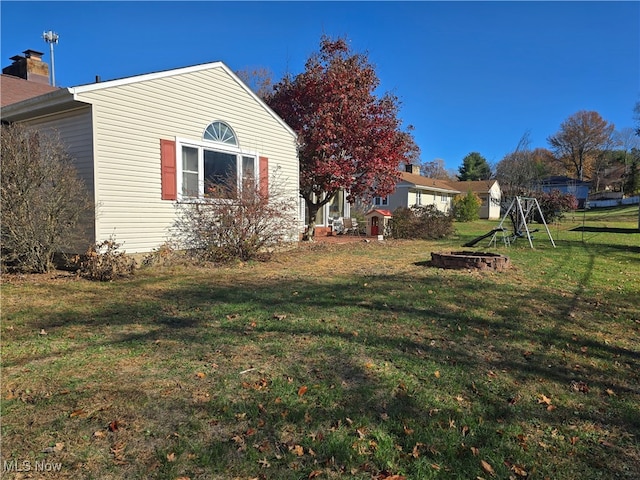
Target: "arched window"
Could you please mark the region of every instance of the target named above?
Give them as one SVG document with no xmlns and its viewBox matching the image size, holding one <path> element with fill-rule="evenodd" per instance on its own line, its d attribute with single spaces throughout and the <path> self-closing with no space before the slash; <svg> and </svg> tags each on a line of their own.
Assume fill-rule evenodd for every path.
<svg viewBox="0 0 640 480">
<path fill-rule="evenodd" d="M 186 139 L 178 139 L 178 149 L 179 155 L 177 177 L 178 189 L 183 197 L 196 198 L 233 199 L 241 189 L 251 184 L 256 185 L 260 182 L 266 182 L 268 177 L 268 161 L 266 157 L 258 157 L 258 152 L 241 149 L 235 132 L 227 123 L 220 121 L 214 121 L 207 126 L 203 133 L 202 140 L 194 141 Z"/>
<path fill-rule="evenodd" d="M 210 124 L 205 130 L 203 137 L 206 141 L 207 140 L 223 143 L 229 145 L 237 146 L 238 145 L 236 136 L 233 130 L 225 122 L 217 121 Z"/>
</svg>

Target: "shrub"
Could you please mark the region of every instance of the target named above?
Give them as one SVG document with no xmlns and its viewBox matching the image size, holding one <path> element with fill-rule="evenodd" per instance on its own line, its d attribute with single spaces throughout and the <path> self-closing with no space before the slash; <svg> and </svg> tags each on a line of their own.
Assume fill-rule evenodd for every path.
<svg viewBox="0 0 640 480">
<path fill-rule="evenodd" d="M 111 238 L 100 243 L 93 245 L 89 248 L 84 256 L 80 257 L 76 257 L 76 263 L 79 266 L 78 273 L 81 277 L 91 280 L 102 281 L 112 281 L 116 279 L 130 276 L 134 273 L 136 266 L 136 261 L 124 252 L 119 250 L 121 245 L 117 243 Z"/>
<path fill-rule="evenodd" d="M 455 219 L 460 222 L 470 222 L 479 219 L 479 209 L 481 205 L 481 200 L 475 192 L 468 191 L 466 195 L 459 195 L 454 198 L 453 205 L 453 214 Z"/>
<path fill-rule="evenodd" d="M 41 132 L 18 124 L 1 126 L 0 178 L 1 182 L 0 202 L 2 206 L 1 245 L 3 266 L 20 271 L 42 273 L 49 271 L 54 267 L 54 253 L 70 250 L 77 244 L 86 244 L 86 237 L 83 238 L 80 222 L 83 214 L 90 211 L 91 205 L 83 183 L 80 179 L 70 157 L 56 133 L 52 131 Z"/>
<path fill-rule="evenodd" d="M 399 239 L 435 239 L 444 238 L 452 234 L 454 230 L 453 223 L 453 217 L 442 212 L 432 205 L 416 207 L 411 208 L 401 207 L 395 210 L 390 223 L 391 237 Z"/>
<path fill-rule="evenodd" d="M 576 197 L 571 194 L 565 194 L 557 190 L 553 190 L 553 191 L 546 193 L 537 192 L 536 197 L 543 215 L 546 222 L 550 223 L 562 219 L 565 213 L 571 211 L 578 209 L 578 203 Z M 542 219 L 536 211 L 533 219 L 539 223 L 542 223 Z"/>
<path fill-rule="evenodd" d="M 296 222 L 292 210 L 298 206 L 294 198 L 287 198 L 283 193 L 282 184 L 275 178 L 270 182 L 269 193 L 265 192 L 251 179 L 244 179 L 241 190 L 236 187 L 234 176 L 226 187 L 227 191 L 233 193 L 226 199 L 206 199 L 199 201 L 187 201 L 178 203 L 178 219 L 174 226 L 177 235 L 184 244 L 186 250 L 195 255 L 197 259 L 221 263 L 237 260 L 268 260 L 274 247 L 296 234 Z"/>
<path fill-rule="evenodd" d="M 160 266 L 168 266 L 185 263 L 186 257 L 173 242 L 166 242 L 143 257 L 142 264 L 145 267 Z"/>
</svg>

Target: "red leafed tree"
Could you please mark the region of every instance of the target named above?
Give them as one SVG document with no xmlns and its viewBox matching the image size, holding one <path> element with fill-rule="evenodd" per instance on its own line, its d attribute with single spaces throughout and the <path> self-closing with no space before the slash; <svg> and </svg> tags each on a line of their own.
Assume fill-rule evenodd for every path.
<svg viewBox="0 0 640 480">
<path fill-rule="evenodd" d="M 398 117 L 399 103 L 398 98 L 388 93 L 378 98 L 374 93 L 379 84 L 375 70 L 365 54 L 352 53 L 346 41 L 340 38 L 335 40 L 322 36 L 320 50 L 310 56 L 305 65 L 305 71 L 294 77 L 288 76 L 274 86 L 273 93 L 265 100 L 298 134 L 298 151 L 300 166 L 300 192 L 309 210 L 309 224 L 303 240 L 311 240 L 314 234 L 316 214 L 322 206 L 331 201 L 340 190 L 347 191 L 347 200 L 387 195 L 394 190 L 399 174 L 399 164 L 416 162 L 419 152 L 409 129 L 403 131 Z"/>
</svg>

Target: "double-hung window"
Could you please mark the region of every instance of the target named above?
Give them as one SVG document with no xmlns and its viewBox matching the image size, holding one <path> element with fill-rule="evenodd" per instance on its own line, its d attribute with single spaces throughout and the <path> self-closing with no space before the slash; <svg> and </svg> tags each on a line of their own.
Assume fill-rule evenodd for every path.
<svg viewBox="0 0 640 480">
<path fill-rule="evenodd" d="M 374 198 L 374 205 L 377 206 L 384 206 L 388 205 L 388 196 L 380 197 L 382 196 L 377 196 L 375 197 Z"/>
<path fill-rule="evenodd" d="M 258 172 L 257 165 L 257 156 L 251 152 L 242 151 L 238 143 L 236 135 L 228 125 L 218 121 L 209 125 L 204 132 L 202 141 L 178 140 L 181 159 L 178 163 L 178 180 L 179 190 L 183 198 L 198 198 L 231 199 L 236 198 L 238 190 L 249 184 L 254 186 L 257 179 Z"/>
</svg>

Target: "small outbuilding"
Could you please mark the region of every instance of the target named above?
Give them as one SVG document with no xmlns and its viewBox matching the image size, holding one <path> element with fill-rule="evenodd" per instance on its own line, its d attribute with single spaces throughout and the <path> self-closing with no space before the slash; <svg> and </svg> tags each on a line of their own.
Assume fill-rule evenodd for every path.
<svg viewBox="0 0 640 480">
<path fill-rule="evenodd" d="M 373 209 L 368 212 L 365 215 L 367 222 L 366 232 L 368 236 L 382 236 L 386 230 L 392 215 L 391 211 L 384 209 Z"/>
</svg>

